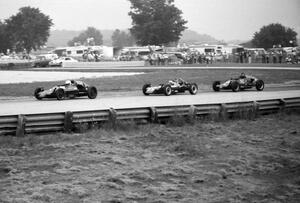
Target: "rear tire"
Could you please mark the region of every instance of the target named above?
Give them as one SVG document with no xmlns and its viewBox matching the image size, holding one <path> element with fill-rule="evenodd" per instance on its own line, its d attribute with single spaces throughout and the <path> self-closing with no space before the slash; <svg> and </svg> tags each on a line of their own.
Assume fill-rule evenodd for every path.
<svg viewBox="0 0 300 203">
<path fill-rule="evenodd" d="M 63 89 L 59 88 L 60 89 L 57 89 L 55 93 L 56 95 L 57 100 L 64 100 L 65 98 L 65 93 Z"/>
<path fill-rule="evenodd" d="M 142 90 L 144 95 L 149 95 L 149 93 L 147 93 L 147 88 L 152 86 L 150 85 L 152 84 L 147 84 L 143 85 L 143 86 Z"/>
<path fill-rule="evenodd" d="M 190 94 L 195 95 L 197 93 L 198 89 L 198 88 L 197 84 L 194 83 L 193 82 L 190 86 L 189 90 Z"/>
<path fill-rule="evenodd" d="M 92 86 L 90 88 L 89 86 L 87 91 L 88 95 L 88 98 L 91 99 L 95 99 L 97 96 L 97 91 L 96 87 Z"/>
<path fill-rule="evenodd" d="M 43 91 L 44 91 L 44 89 L 40 87 L 39 87 L 35 89 L 34 95 L 37 100 L 42 100 L 42 97 L 39 96 L 39 93 Z"/>
<path fill-rule="evenodd" d="M 163 88 L 164 93 L 166 96 L 170 96 L 172 93 L 172 89 L 170 85 L 165 85 Z"/>
<path fill-rule="evenodd" d="M 257 80 L 256 83 L 256 87 L 257 91 L 262 91 L 264 88 L 264 82 L 261 80 Z"/>
<path fill-rule="evenodd" d="M 239 85 L 240 84 L 236 81 L 232 81 L 230 85 L 233 92 L 238 92 L 240 88 Z"/>
<path fill-rule="evenodd" d="M 220 81 L 216 81 L 212 83 L 214 84 L 212 86 L 214 91 L 220 91 Z"/>
</svg>

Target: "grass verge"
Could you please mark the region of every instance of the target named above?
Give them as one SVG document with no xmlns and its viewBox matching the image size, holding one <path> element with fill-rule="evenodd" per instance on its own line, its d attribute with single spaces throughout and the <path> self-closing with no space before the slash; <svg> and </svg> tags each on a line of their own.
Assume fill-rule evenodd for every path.
<svg viewBox="0 0 300 203">
<path fill-rule="evenodd" d="M 253 119 L 232 119 L 224 121 L 197 120 L 193 123 L 183 123 L 180 117 L 174 118 L 174 122 L 165 125 L 157 124 L 136 125 L 120 122 L 115 130 L 103 128 L 89 130 L 84 133 L 65 134 L 61 133 L 19 138 L 10 136 L 0 137 L 0 202 L 7 202 L 299 202 L 300 198 L 300 135 L 300 115 L 297 111 L 289 114 L 283 113 L 265 116 Z"/>
</svg>

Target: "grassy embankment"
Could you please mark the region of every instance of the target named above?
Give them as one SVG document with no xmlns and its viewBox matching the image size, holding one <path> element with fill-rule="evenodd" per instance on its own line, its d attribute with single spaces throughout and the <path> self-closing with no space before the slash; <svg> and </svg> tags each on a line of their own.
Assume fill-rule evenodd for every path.
<svg viewBox="0 0 300 203">
<path fill-rule="evenodd" d="M 190 123 L 185 123 L 178 118 L 165 125 L 151 124 L 137 126 L 133 124 L 121 124 L 114 130 L 107 128 L 96 129 L 80 134 L 65 134 L 61 133 L 38 136 L 32 135 L 23 138 L 6 136 L 0 138 L 0 202 L 164 202 L 289 202 L 293 203 L 300 202 L 300 113 L 289 114 L 278 114 L 252 119 L 237 120 L 235 119 L 222 122 L 207 120 L 201 120 Z"/>
<path fill-rule="evenodd" d="M 161 84 L 171 79 L 180 77 L 187 81 L 194 82 L 198 84 L 200 90 L 211 90 L 211 85 L 214 80 L 225 80 L 237 76 L 242 72 L 253 75 L 264 80 L 266 84 L 277 84 L 300 79 L 300 71 L 290 70 L 239 70 L 235 69 L 229 70 L 216 69 L 196 70 L 198 69 L 186 70 L 182 69 L 180 70 L 144 70 L 145 74 L 133 76 L 127 76 L 111 77 L 92 79 L 84 79 L 87 83 L 97 87 L 99 91 L 99 95 L 113 92 L 120 93 L 124 92 L 137 91 L 141 93 L 142 86 L 147 82 L 154 84 Z M 36 87 L 41 87 L 49 88 L 54 85 L 63 81 L 56 81 L 54 82 L 37 82 L 33 83 L 11 84 L 0 84 L 0 96 L 32 96 Z"/>
</svg>

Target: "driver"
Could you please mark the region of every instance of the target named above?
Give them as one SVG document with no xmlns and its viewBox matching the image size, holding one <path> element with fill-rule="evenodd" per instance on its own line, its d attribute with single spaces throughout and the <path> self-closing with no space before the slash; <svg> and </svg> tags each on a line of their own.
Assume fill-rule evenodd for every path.
<svg viewBox="0 0 300 203">
<path fill-rule="evenodd" d="M 180 77 L 179 79 L 175 78 L 174 80 L 170 80 L 169 83 L 171 86 L 181 86 L 183 83 L 183 81 Z"/>
<path fill-rule="evenodd" d="M 247 83 L 247 79 L 246 74 L 242 72 L 239 77 L 239 80 L 241 84 L 246 84 Z"/>
<path fill-rule="evenodd" d="M 70 86 L 71 84 L 71 80 L 66 80 L 65 83 L 66 86 Z"/>
<path fill-rule="evenodd" d="M 240 75 L 240 79 L 245 79 L 246 77 L 245 73 L 242 72 Z"/>
<path fill-rule="evenodd" d="M 184 80 L 181 78 L 178 79 L 178 83 L 181 87 L 184 83 Z"/>
<path fill-rule="evenodd" d="M 238 78 L 240 78 L 240 82 L 245 83 L 243 84 L 248 83 L 252 83 L 256 78 L 250 75 L 246 75 L 245 73 L 241 73 L 240 77 Z"/>
<path fill-rule="evenodd" d="M 76 82 L 73 80 L 68 80 L 66 81 L 65 82 L 65 86 L 68 86 L 66 87 L 71 86 L 76 86 Z"/>
</svg>

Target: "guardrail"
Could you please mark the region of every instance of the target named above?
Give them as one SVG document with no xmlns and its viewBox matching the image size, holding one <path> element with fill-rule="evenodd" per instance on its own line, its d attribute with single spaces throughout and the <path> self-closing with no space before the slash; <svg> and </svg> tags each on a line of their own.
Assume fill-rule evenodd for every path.
<svg viewBox="0 0 300 203">
<path fill-rule="evenodd" d="M 157 122 L 160 120 L 176 116 L 186 116 L 190 118 L 194 118 L 200 116 L 210 115 L 212 114 L 218 117 L 226 117 L 236 113 L 250 111 L 256 114 L 261 114 L 272 113 L 288 109 L 296 109 L 300 108 L 300 97 L 293 98 L 289 98 L 266 100 L 232 103 L 224 103 L 193 105 L 169 106 L 144 107 L 138 108 L 116 109 L 111 108 L 103 110 L 64 112 L 41 114 L 14 115 L 0 116 L 0 135 L 12 135 L 21 136 L 32 133 L 55 132 L 61 131 L 70 132 L 73 130 L 75 125 L 86 123 L 93 123 L 110 122 L 113 124 L 121 120 L 132 120 L 136 121 L 145 120 L 149 122 Z"/>
</svg>

